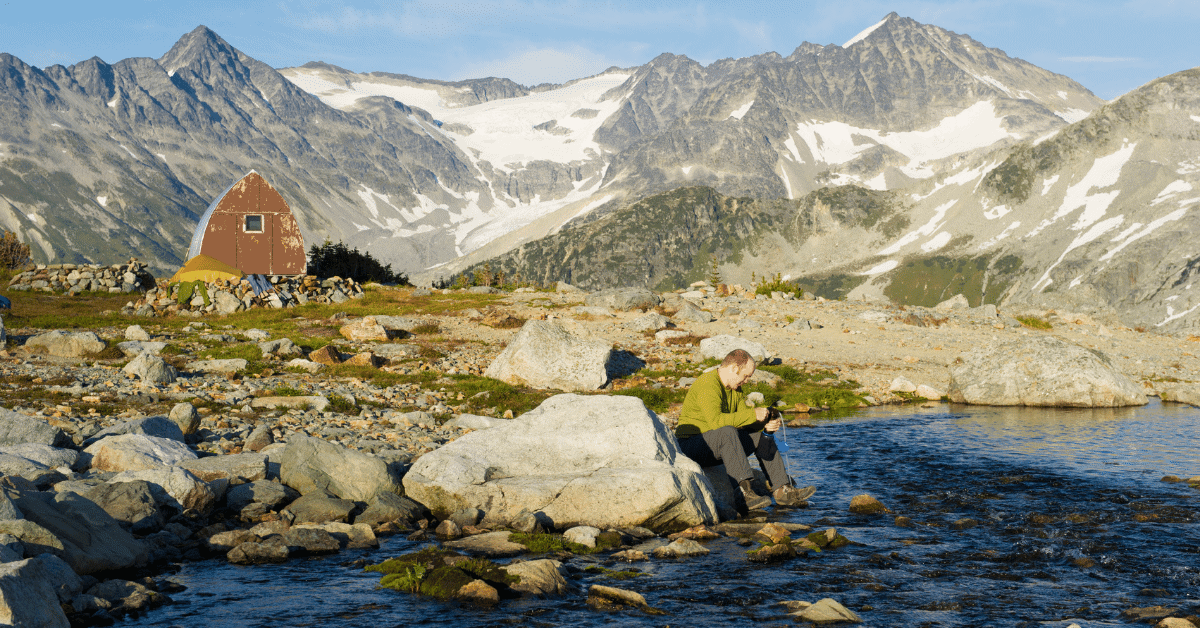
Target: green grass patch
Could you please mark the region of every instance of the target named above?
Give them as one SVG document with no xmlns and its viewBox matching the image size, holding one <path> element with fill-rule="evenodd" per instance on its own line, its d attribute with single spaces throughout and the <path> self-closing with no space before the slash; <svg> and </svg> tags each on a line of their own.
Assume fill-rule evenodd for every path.
<svg viewBox="0 0 1200 628">
<path fill-rule="evenodd" d="M 414 327 L 409 331 L 414 334 L 421 335 L 431 335 L 439 333 L 440 329 L 438 325 L 433 323 L 424 323 Z"/>
<path fill-rule="evenodd" d="M 650 575 L 643 572 L 631 570 L 612 570 L 599 565 L 592 565 L 582 570 L 586 573 L 596 575 L 615 580 L 629 580 L 641 577 L 647 577 Z"/>
<path fill-rule="evenodd" d="M 651 388 L 635 387 L 614 391 L 611 395 L 624 396 L 632 396 L 641 399 L 647 408 L 656 413 L 660 414 L 666 411 L 672 404 L 681 403 L 686 395 L 686 389 L 664 388 Z"/>
<path fill-rule="evenodd" d="M 560 534 L 540 533 L 528 533 L 514 532 L 509 537 L 509 541 L 525 546 L 532 553 L 546 553 L 567 552 L 575 554 L 590 554 L 600 551 L 600 547 L 592 548 L 567 541 Z"/>
<path fill-rule="evenodd" d="M 781 401 L 789 407 L 799 403 L 812 407 L 853 408 L 865 403 L 864 399 L 853 391 L 861 387 L 856 381 L 837 379 L 836 374 L 826 370 L 802 371 L 789 366 L 762 366 L 761 368 L 777 375 L 782 379 L 774 384 L 760 383 L 743 385 L 743 389 L 746 393 L 759 392 L 763 394 L 767 406 L 777 405 Z"/>
<path fill-rule="evenodd" d="M 1047 321 L 1039 318 L 1027 316 L 1021 317 L 1020 316 L 1015 318 L 1026 327 L 1038 330 L 1048 330 L 1052 329 L 1052 325 Z"/>
<path fill-rule="evenodd" d="M 500 411 L 511 410 L 515 416 L 534 409 L 552 394 L 548 391 L 542 391 L 514 386 L 500 380 L 474 375 L 456 374 L 449 376 L 453 383 L 446 387 L 447 392 L 462 393 L 466 402 L 475 407 L 482 408 L 496 408 Z"/>
<path fill-rule="evenodd" d="M 12 302 L 11 312 L 5 315 L 4 323 L 7 328 L 29 327 L 48 330 L 61 329 L 93 329 L 111 326 L 119 326 L 146 322 L 143 318 L 123 316 L 118 313 L 128 302 L 137 300 L 138 294 L 85 293 L 73 296 L 49 293 L 8 291 L 7 295 Z"/>
<path fill-rule="evenodd" d="M 357 405 L 344 397 L 337 395 L 329 395 L 327 398 L 329 402 L 326 410 L 344 414 L 357 414 L 360 410 Z"/>
<path fill-rule="evenodd" d="M 307 396 L 306 392 L 290 386 L 283 385 L 275 388 L 273 391 L 273 395 L 278 397 Z"/>
</svg>

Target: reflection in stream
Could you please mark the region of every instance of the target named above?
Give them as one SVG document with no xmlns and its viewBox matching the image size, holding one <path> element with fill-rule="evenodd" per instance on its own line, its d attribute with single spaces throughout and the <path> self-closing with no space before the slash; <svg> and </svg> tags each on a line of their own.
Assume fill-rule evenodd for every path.
<svg viewBox="0 0 1200 628">
<path fill-rule="evenodd" d="M 891 627 L 962 626 L 1122 626 L 1124 609 L 1160 604 L 1181 609 L 1180 616 L 1200 614 L 1200 533 L 1197 528 L 1198 489 L 1159 482 L 1162 475 L 1200 476 L 1200 410 L 1155 402 L 1143 408 L 1108 410 L 1062 410 L 942 406 L 934 409 L 874 408 L 849 418 L 788 431 L 790 470 L 803 483 L 820 487 L 809 509 L 782 512 L 782 518 L 820 528 L 835 526 L 856 544 L 769 567 L 747 563 L 744 549 L 728 538 L 707 542 L 711 556 L 634 564 L 648 576 L 615 582 L 588 575 L 579 584 L 601 583 L 639 591 L 669 616 L 599 614 L 584 606 L 584 593 L 559 599 L 510 601 L 491 611 L 439 603 L 374 587 L 379 578 L 350 565 L 360 556 L 374 562 L 421 546 L 396 536 L 378 550 L 259 567 L 236 567 L 217 560 L 185 565 L 175 579 L 189 589 L 173 596 L 178 603 L 117 624 L 135 626 L 607 626 L 695 626 L 794 625 L 777 601 L 833 597 L 861 615 L 865 626 Z M 874 495 L 894 512 L 878 518 L 848 514 L 849 498 L 862 492 Z M 605 556 L 574 558 L 578 568 Z M 910 517 L 912 526 L 897 526 L 895 515 Z"/>
</svg>

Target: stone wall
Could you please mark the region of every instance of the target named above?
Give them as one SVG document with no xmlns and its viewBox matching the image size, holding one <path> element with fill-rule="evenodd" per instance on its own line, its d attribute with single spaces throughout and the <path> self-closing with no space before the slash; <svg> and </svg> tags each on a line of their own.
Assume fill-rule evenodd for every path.
<svg viewBox="0 0 1200 628">
<path fill-rule="evenodd" d="M 147 265 L 132 257 L 128 263 L 111 265 L 73 264 L 36 265 L 27 268 L 9 281 L 8 291 L 19 291 L 67 292 L 73 294 L 86 291 L 117 293 L 126 293 L 151 289 L 157 284 Z"/>
<path fill-rule="evenodd" d="M 352 279 L 335 277 L 323 280 L 313 276 L 268 276 L 275 291 L 256 295 L 246 279 L 231 279 L 202 284 L 192 283 L 169 283 L 149 289 L 141 299 L 126 306 L 125 313 L 141 316 L 189 315 L 200 316 L 207 313 L 228 314 L 252 308 L 283 308 L 310 303 L 339 303 L 363 297 L 362 287 Z"/>
</svg>

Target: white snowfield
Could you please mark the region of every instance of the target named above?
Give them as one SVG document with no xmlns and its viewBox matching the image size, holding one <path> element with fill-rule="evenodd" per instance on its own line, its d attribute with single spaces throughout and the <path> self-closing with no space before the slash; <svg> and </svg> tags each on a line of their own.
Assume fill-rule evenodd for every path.
<svg viewBox="0 0 1200 628">
<path fill-rule="evenodd" d="M 909 163 L 899 169 L 911 178 L 926 178 L 936 174 L 925 163 L 964 152 L 989 146 L 1005 139 L 1018 137 L 1003 127 L 1004 117 L 997 115 L 992 101 L 980 101 L 957 114 L 944 119 L 936 126 L 928 130 L 904 132 L 890 132 L 857 127 L 841 122 L 820 122 L 812 121 L 798 124 L 794 134 L 809 150 L 813 161 L 834 165 L 850 162 L 865 151 L 879 145 L 886 146 L 909 158 Z M 792 137 L 783 143 L 788 149 L 787 156 L 801 163 L 805 162 Z"/>
<path fill-rule="evenodd" d="M 501 99 L 464 107 L 449 107 L 435 89 L 379 82 L 359 81 L 351 83 L 349 88 L 320 78 L 320 71 L 299 70 L 284 75 L 299 87 L 317 96 L 331 106 L 344 110 L 351 109 L 358 100 L 370 96 L 387 96 L 411 107 L 423 109 L 440 122 L 464 124 L 474 131 L 469 135 L 442 133 L 472 155 L 472 149 L 479 151 L 479 160 L 487 161 L 499 169 L 507 169 L 540 159 L 563 163 L 600 157 L 601 149 L 592 137 L 601 124 L 619 108 L 624 99 L 618 98 L 602 101 L 601 95 L 628 80 L 629 73 L 615 71 L 580 80 L 560 88 L 516 98 Z M 556 128 L 569 132 L 561 135 L 533 128 L 553 119 Z M 588 118 L 571 116 L 582 108 L 599 112 Z"/>
</svg>

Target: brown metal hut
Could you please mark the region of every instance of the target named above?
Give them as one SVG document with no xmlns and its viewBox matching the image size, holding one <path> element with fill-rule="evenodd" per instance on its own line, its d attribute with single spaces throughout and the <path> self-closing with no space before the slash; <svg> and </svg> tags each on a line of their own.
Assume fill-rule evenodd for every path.
<svg viewBox="0 0 1200 628">
<path fill-rule="evenodd" d="M 188 253 L 188 259 L 204 254 L 240 270 L 245 274 L 286 275 L 306 274 L 307 262 L 304 241 L 297 222 L 291 210 L 280 194 L 258 173 L 252 170 L 233 184 L 214 200 L 202 216 L 196 229 Z"/>
</svg>

